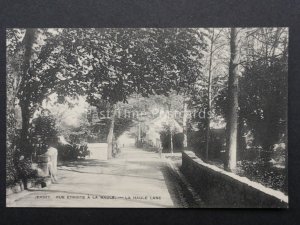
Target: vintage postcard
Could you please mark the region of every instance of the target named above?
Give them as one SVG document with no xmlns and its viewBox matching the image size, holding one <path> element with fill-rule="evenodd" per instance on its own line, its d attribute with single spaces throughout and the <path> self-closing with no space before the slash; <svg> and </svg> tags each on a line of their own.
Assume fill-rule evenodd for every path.
<svg viewBox="0 0 300 225">
<path fill-rule="evenodd" d="M 252 27 L 200 28 L 6 28 L 7 113 L 6 184 L 6 207 L 22 207 L 144 208 L 288 208 L 287 139 L 288 54 L 289 30 L 285 27 Z"/>
</svg>

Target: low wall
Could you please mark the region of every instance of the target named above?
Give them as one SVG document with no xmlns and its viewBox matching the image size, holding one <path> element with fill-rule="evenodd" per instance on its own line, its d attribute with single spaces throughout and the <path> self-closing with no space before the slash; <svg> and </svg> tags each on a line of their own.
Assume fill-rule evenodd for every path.
<svg viewBox="0 0 300 225">
<path fill-rule="evenodd" d="M 107 150 L 108 143 L 88 143 L 88 149 L 90 152 L 90 154 L 89 159 L 93 159 L 106 160 L 108 159 Z"/>
<path fill-rule="evenodd" d="M 223 170 L 213 165 L 205 163 L 192 152 L 190 151 L 184 151 L 182 154 L 182 172 L 190 182 L 208 207 L 226 207 L 237 208 L 241 207 L 252 208 L 252 207 L 259 208 L 288 208 L 288 197 L 281 192 L 266 187 L 256 182 L 251 181 L 245 177 L 241 177 L 232 173 Z"/>
</svg>

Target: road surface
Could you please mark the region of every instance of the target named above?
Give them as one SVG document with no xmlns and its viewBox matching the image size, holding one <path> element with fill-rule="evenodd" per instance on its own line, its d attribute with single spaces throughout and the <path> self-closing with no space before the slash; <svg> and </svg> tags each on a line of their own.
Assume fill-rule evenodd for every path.
<svg viewBox="0 0 300 225">
<path fill-rule="evenodd" d="M 65 163 L 58 168 L 58 182 L 42 189 L 34 189 L 15 194 L 7 198 L 7 206 L 10 207 L 141 207 L 145 208 L 154 207 L 189 207 L 188 203 L 185 199 L 185 194 L 179 180 L 173 176 L 166 160 L 160 159 L 158 153 L 150 152 L 132 147 L 128 148 L 124 147 L 119 157 L 108 161 L 97 159 L 87 159 L 79 161 Z"/>
</svg>

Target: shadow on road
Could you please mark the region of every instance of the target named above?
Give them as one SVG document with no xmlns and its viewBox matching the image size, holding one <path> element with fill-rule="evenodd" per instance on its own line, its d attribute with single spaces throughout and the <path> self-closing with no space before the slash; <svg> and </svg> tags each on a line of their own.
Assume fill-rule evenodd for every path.
<svg viewBox="0 0 300 225">
<path fill-rule="evenodd" d="M 111 175 L 125 177 L 130 177 L 146 179 L 152 179 L 162 181 L 165 179 L 155 177 L 148 172 L 155 167 L 160 170 L 162 166 L 157 162 L 149 161 L 151 162 L 144 162 L 130 161 L 130 163 L 122 164 L 117 163 L 119 162 L 113 162 L 113 160 L 109 161 L 103 161 L 95 159 L 85 159 L 87 160 L 82 160 L 69 162 L 65 162 L 58 167 L 58 170 L 74 172 L 79 173 L 94 174 L 107 175 Z M 116 171 L 113 174 L 112 171 Z M 136 175 L 137 173 L 142 175 Z M 145 176 L 145 174 L 148 175 L 150 176 Z"/>
</svg>

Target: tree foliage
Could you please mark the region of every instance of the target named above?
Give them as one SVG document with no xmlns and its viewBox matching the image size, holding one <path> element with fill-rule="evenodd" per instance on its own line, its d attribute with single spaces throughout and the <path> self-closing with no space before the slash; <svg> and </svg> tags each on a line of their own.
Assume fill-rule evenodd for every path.
<svg viewBox="0 0 300 225">
<path fill-rule="evenodd" d="M 276 60 L 269 66 L 262 62 L 255 62 L 245 69 L 243 76 L 241 79 L 240 96 L 240 113 L 243 120 L 253 134 L 256 145 L 262 146 L 263 150 L 269 152 L 273 150 L 273 145 L 281 141 L 286 142 L 287 112 L 287 67 L 282 59 L 280 60 Z M 267 158 L 270 160 L 270 154 Z"/>
<path fill-rule="evenodd" d="M 287 122 L 286 123 L 287 113 L 287 44 L 287 30 L 279 28 L 259 28 L 244 32 L 243 41 L 241 48 L 241 61 L 242 71 L 239 80 L 239 122 L 240 126 L 239 131 L 239 136 L 244 136 L 249 130 L 254 137 L 253 146 L 262 147 L 262 153 L 261 157 L 266 161 L 270 160 L 274 144 L 281 142 L 286 142 Z M 228 113 L 227 108 L 227 99 L 225 88 L 217 97 L 217 111 L 222 114 L 227 118 Z"/>
</svg>

